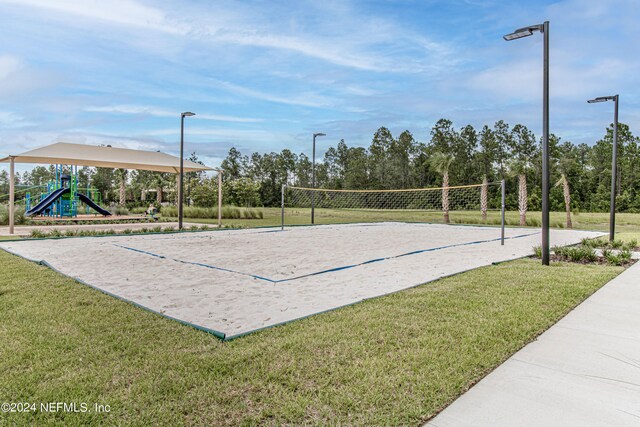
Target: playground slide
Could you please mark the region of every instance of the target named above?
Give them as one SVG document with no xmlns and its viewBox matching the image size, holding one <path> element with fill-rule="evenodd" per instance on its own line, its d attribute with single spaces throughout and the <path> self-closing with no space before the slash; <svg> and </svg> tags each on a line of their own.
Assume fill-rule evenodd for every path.
<svg viewBox="0 0 640 427">
<path fill-rule="evenodd" d="M 70 192 L 70 188 L 61 188 L 49 194 L 45 199 L 41 201 L 28 211 L 25 214 L 26 216 L 39 215 L 47 208 L 57 200 L 61 196 Z"/>
<path fill-rule="evenodd" d="M 104 209 L 95 203 L 88 197 L 82 193 L 78 193 L 78 196 L 80 200 L 81 201 L 97 212 L 105 216 L 110 216 L 111 214 L 110 212 Z"/>
</svg>

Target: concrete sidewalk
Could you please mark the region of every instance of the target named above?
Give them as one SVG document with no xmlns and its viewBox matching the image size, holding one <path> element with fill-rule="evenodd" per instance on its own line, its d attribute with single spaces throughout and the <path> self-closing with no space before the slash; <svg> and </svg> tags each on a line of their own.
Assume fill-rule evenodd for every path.
<svg viewBox="0 0 640 427">
<path fill-rule="evenodd" d="M 468 391 L 427 424 L 432 427 L 473 426 L 640 426 L 640 261 L 602 288 L 533 342 L 522 349 Z"/>
</svg>

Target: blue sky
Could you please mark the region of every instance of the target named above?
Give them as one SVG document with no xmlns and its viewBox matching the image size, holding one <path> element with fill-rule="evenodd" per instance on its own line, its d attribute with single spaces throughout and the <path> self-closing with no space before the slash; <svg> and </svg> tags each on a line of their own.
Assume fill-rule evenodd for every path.
<svg viewBox="0 0 640 427">
<path fill-rule="evenodd" d="M 500 119 L 529 126 L 539 137 L 541 115 L 542 39 L 539 35 L 508 43 L 501 37 L 517 27 L 551 21 L 551 131 L 570 141 L 592 143 L 600 137 L 612 116 L 612 104 L 587 105 L 586 98 L 621 93 L 620 119 L 637 129 L 640 113 L 638 98 L 640 69 L 640 3 L 634 0 L 501 1 L 497 0 L 263 1 L 27 0 L 0 0 L 0 156 L 59 141 L 122 146 L 176 153 L 179 136 L 179 113 L 190 110 L 197 113 L 186 125 L 187 151 L 195 151 L 209 164 L 216 167 L 232 145 L 244 151 L 277 151 L 286 148 L 310 154 L 310 135 L 315 131 L 326 131 L 325 145 L 344 138 L 349 145 L 368 145 L 376 128 L 387 125 L 395 135 L 408 128 L 420 142 L 428 140 L 431 126 L 441 117 L 453 120 L 456 126 L 490 124 Z"/>
</svg>

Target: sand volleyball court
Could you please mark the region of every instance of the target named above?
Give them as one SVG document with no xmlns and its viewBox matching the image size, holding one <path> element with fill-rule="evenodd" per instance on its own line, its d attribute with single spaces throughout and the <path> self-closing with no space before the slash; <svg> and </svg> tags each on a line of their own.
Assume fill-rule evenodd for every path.
<svg viewBox="0 0 640 427">
<path fill-rule="evenodd" d="M 0 248 L 33 261 L 41 262 L 83 283 L 156 312 L 207 330 L 227 339 L 256 330 L 404 289 L 467 270 L 532 254 L 532 248 L 540 243 L 540 229 L 507 228 L 505 246 L 500 245 L 500 229 L 491 227 L 404 223 L 395 222 L 315 226 L 311 227 L 271 228 L 144 235 L 129 235 L 2 242 Z M 603 233 L 572 230 L 551 230 L 551 245 L 577 244 L 582 238 L 599 236 Z"/>
</svg>

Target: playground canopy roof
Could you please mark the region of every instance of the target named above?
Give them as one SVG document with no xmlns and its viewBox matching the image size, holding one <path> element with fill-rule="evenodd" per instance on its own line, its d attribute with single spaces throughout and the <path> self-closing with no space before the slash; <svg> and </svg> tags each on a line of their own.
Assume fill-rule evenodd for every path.
<svg viewBox="0 0 640 427">
<path fill-rule="evenodd" d="M 180 161 L 179 157 L 169 155 L 161 152 L 116 148 L 109 146 L 94 146 L 88 145 L 60 142 L 15 155 L 11 155 L 1 159 L 0 162 L 7 163 L 13 158 L 14 162 L 19 163 L 61 164 L 98 167 L 132 169 L 174 173 L 179 173 L 180 167 Z M 191 172 L 212 170 L 216 169 L 185 160 L 183 166 L 184 172 Z"/>
</svg>

